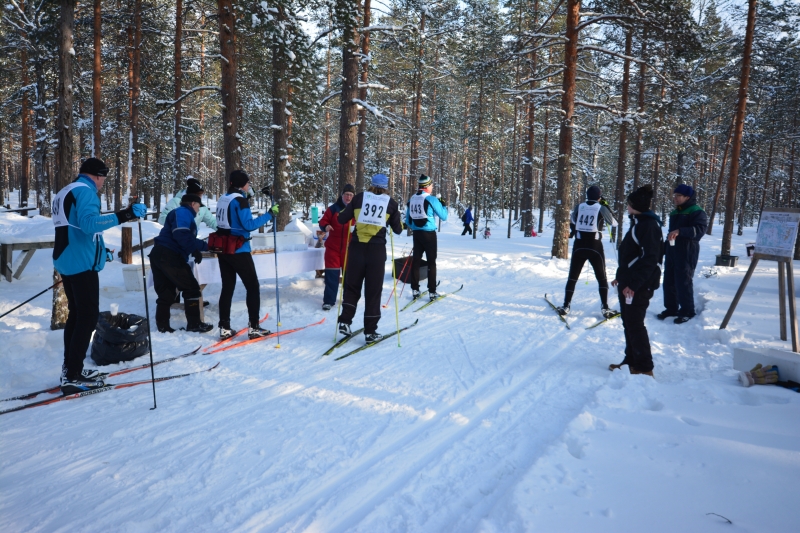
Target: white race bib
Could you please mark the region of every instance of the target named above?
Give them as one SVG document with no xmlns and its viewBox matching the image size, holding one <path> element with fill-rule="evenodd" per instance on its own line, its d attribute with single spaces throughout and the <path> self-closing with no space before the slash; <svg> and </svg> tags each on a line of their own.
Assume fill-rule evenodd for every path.
<svg viewBox="0 0 800 533">
<path fill-rule="evenodd" d="M 386 216 L 388 205 L 390 198 L 387 194 L 377 195 L 365 191 L 362 206 L 356 223 L 385 227 L 387 218 Z"/>
<path fill-rule="evenodd" d="M 592 205 L 589 205 L 585 203 L 580 204 L 579 206 L 577 218 L 576 229 L 583 232 L 598 232 L 598 218 L 600 215 L 601 204 L 599 202 Z"/>
<path fill-rule="evenodd" d="M 409 212 L 410 218 L 417 220 L 423 220 L 428 218 L 424 203 L 429 194 L 424 192 L 422 193 L 413 195 L 410 200 L 409 205 Z"/>
<path fill-rule="evenodd" d="M 52 215 L 52 220 L 56 228 L 64 226 L 70 226 L 64 207 L 64 201 L 69 192 L 78 187 L 89 187 L 84 183 L 78 182 L 74 182 L 61 189 L 54 198 L 51 205 Z M 78 227 L 73 225 L 73 227 Z"/>
<path fill-rule="evenodd" d="M 231 201 L 236 198 L 240 198 L 243 196 L 237 192 L 232 194 L 222 196 L 217 203 L 216 208 L 216 219 L 218 228 L 230 230 L 231 228 L 229 221 L 229 209 Z"/>
</svg>

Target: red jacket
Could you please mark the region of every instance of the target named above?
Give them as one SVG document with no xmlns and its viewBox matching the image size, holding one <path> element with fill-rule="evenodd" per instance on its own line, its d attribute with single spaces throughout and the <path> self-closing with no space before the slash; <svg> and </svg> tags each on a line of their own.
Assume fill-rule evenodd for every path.
<svg viewBox="0 0 800 533">
<path fill-rule="evenodd" d="M 325 269 L 331 269 L 342 268 L 350 235 L 348 229 L 348 225 L 343 225 L 338 222 L 338 215 L 345 207 L 341 197 L 326 210 L 319 222 L 319 226 L 324 232 L 329 224 L 332 228 L 325 242 Z"/>
</svg>

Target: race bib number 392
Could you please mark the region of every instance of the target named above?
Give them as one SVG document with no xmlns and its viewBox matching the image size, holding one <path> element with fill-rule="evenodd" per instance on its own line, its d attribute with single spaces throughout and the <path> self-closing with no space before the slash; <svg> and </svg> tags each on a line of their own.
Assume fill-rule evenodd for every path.
<svg viewBox="0 0 800 533">
<path fill-rule="evenodd" d="M 362 207 L 357 220 L 358 224 L 364 224 L 385 227 L 386 223 L 386 214 L 390 197 L 386 194 L 378 195 L 365 191 Z"/>
</svg>

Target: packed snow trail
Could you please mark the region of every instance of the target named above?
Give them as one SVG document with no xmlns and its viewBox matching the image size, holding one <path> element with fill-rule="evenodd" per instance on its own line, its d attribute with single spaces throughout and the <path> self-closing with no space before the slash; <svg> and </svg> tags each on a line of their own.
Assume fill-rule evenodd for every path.
<svg viewBox="0 0 800 533">
<path fill-rule="evenodd" d="M 607 370 L 608 363 L 620 363 L 624 344 L 621 319 L 586 331 L 601 318 L 596 282 L 577 284 L 568 331 L 541 296 L 546 293 L 560 304 L 569 264 L 549 257 L 550 238 L 475 240 L 457 236 L 462 226 L 445 224 L 439 239 L 441 292 L 462 291 L 416 314 L 401 314 L 401 326 L 419 317 L 419 325 L 402 334 L 402 348 L 389 341 L 338 362 L 333 358 L 364 342 L 360 335 L 329 357 L 320 357 L 331 345 L 336 312 L 321 312 L 322 283 L 311 274 L 281 281 L 281 311 L 284 324 L 325 323 L 285 338 L 277 350 L 275 338 L 219 353 L 186 358 L 156 368 L 156 376 L 198 371 L 220 360 L 216 371 L 158 388 L 158 410 L 149 412 L 151 396 L 135 389 L 21 412 L 0 418 L 0 529 L 7 531 L 82 529 L 93 531 L 553 531 L 566 529 L 589 531 L 714 531 L 713 512 L 729 517 L 742 530 L 793 531 L 792 489 L 800 475 L 800 394 L 772 387 L 741 389 L 731 368 L 731 345 L 782 348 L 774 318 L 775 269 L 760 266 L 728 330 L 716 330 L 744 271 L 711 269 L 719 240 L 703 241 L 695 295 L 702 314 L 682 327 L 654 320 L 662 299 L 658 292 L 646 316 L 654 352 L 656 379 Z M 41 388 L 57 377 L 62 358 L 61 332 L 49 331 L 49 301 L 42 299 L 0 321 L 5 348 L 0 397 L 13 396 Z M 0 312 L 36 292 L 53 271 L 48 256 L 36 254 L 20 282 L 0 283 Z M 122 290 L 121 264 L 111 262 L 101 276 L 101 309 L 116 301 L 124 312 L 144 314 L 143 295 Z M 165 358 L 214 341 L 213 336 L 153 333 L 154 346 Z M 237 286 L 232 313 L 233 324 L 241 327 L 246 319 L 243 287 Z M 219 284 L 206 287 L 207 321 L 216 323 Z M 262 311 L 274 314 L 274 283 L 262 282 Z M 379 332 L 395 330 L 393 302 L 380 321 Z M 613 248 L 607 242 L 608 274 L 613 275 Z M 733 236 L 737 248 L 754 236 L 751 228 L 744 237 Z M 389 262 L 383 290 L 388 295 L 392 285 Z M 362 306 L 352 328 L 361 327 Z M 182 315 L 176 312 L 171 319 L 181 326 Z M 403 235 L 395 247 L 411 244 Z"/>
</svg>

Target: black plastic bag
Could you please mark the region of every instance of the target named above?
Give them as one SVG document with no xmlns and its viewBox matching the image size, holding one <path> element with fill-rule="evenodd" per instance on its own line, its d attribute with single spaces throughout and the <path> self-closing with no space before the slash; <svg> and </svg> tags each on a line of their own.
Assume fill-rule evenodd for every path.
<svg viewBox="0 0 800 533">
<path fill-rule="evenodd" d="M 101 366 L 115 364 L 125 361 L 129 361 L 148 353 L 147 319 L 138 315 L 119 313 L 113 317 L 110 312 L 100 312 L 91 348 L 91 356 L 97 365 Z"/>
</svg>

